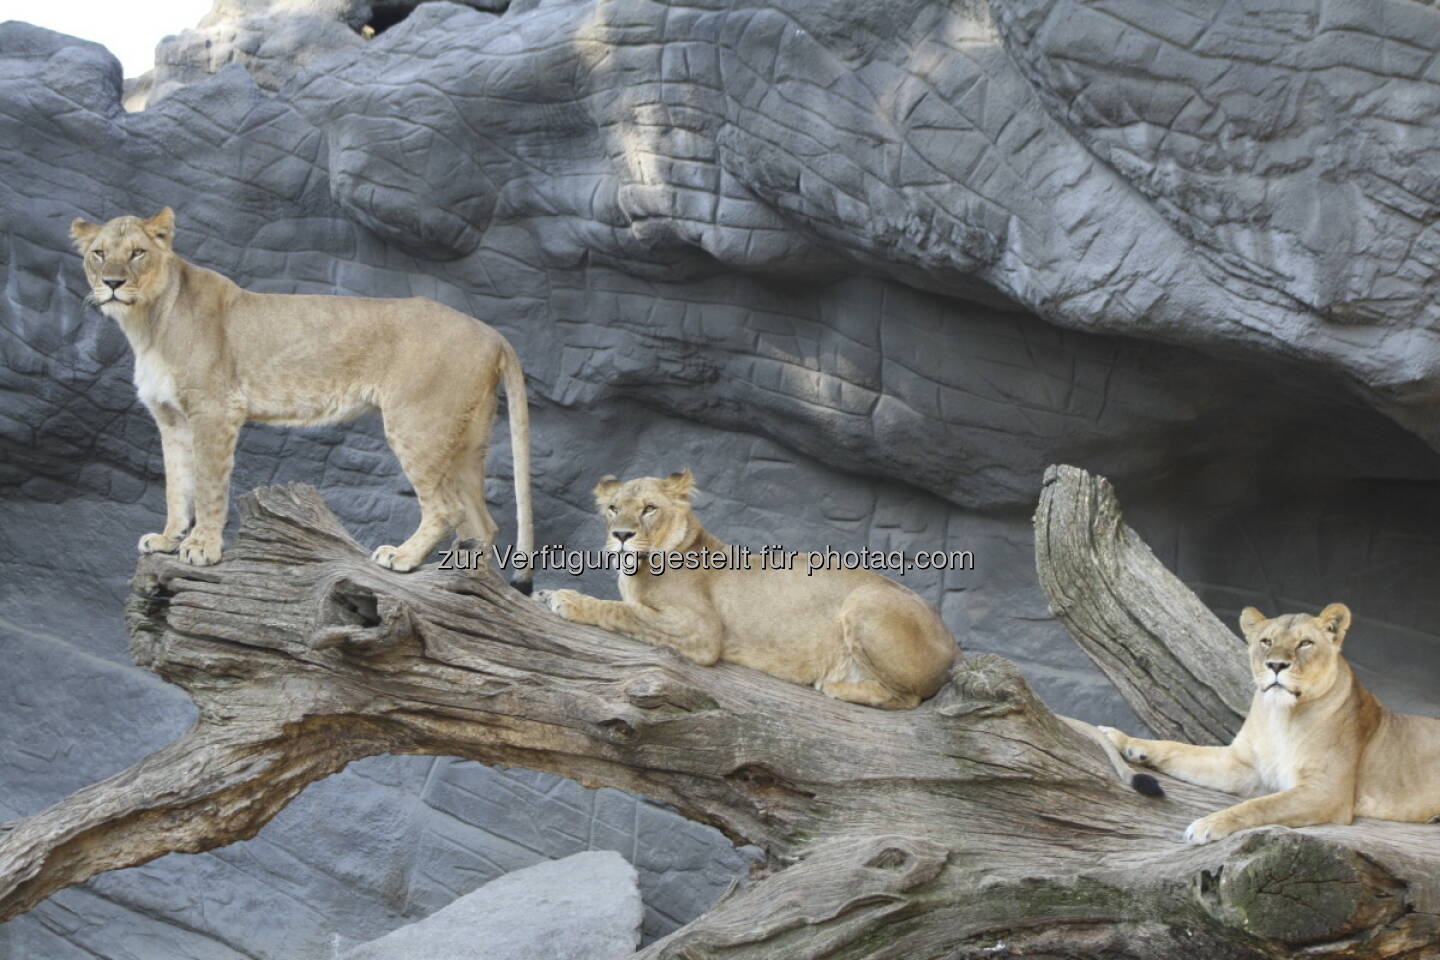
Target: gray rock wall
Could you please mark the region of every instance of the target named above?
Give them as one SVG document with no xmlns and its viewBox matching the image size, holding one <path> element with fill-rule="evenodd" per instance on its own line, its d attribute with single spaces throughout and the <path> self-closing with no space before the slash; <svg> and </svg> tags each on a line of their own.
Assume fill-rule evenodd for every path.
<svg viewBox="0 0 1440 960">
<path fill-rule="evenodd" d="M 0 771 L 0 820 L 31 813 L 172 739 L 194 716 L 182 695 L 129 664 L 119 612 L 138 537 L 163 515 L 159 439 L 129 386 L 129 350 L 115 326 L 82 305 L 81 269 L 65 234 L 70 219 L 177 208 L 180 253 L 258 290 L 433 297 L 495 324 L 516 344 L 531 379 L 539 542 L 596 544 L 589 492 L 597 477 L 695 468 L 706 524 L 736 543 L 974 551 L 976 570 L 904 578 L 938 605 L 963 647 L 1010 655 L 1057 710 L 1132 727 L 1135 719 L 1049 616 L 1034 578 L 1028 514 L 1045 464 L 1071 461 L 1114 478 L 1132 520 L 1160 555 L 1227 618 L 1248 602 L 1272 612 L 1346 600 L 1358 615 L 1350 655 L 1392 705 L 1434 710 L 1440 662 L 1430 582 L 1440 556 L 1434 326 L 1431 84 L 1410 52 L 1440 38 L 1434 10 L 1395 1 L 1363 25 L 1340 23 L 1340 3 L 1229 5 L 1207 26 L 1147 3 L 902 2 L 660 3 L 517 0 L 502 12 L 433 1 L 368 42 L 363 3 L 253 4 L 161 45 L 147 110 L 125 113 L 118 65 L 102 48 L 16 23 L 0 26 Z M 700 913 L 748 863 L 720 835 L 622 793 L 440 758 L 371 758 L 308 790 L 252 842 L 103 876 L 0 928 L 0 958 L 328 958 L 335 934 L 375 938 L 511 869 L 583 849 L 618 849 L 639 869 L 650 937 Z M 373 545 L 408 533 L 418 513 L 374 420 L 319 431 L 246 428 L 234 487 L 297 479 L 318 484 L 357 538 Z M 510 458 L 503 426 L 497 431 L 488 490 L 510 541 Z"/>
</svg>

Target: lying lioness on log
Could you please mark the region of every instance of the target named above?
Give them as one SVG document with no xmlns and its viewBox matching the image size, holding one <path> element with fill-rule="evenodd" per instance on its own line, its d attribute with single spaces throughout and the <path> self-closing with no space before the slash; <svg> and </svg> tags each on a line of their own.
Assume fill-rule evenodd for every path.
<svg viewBox="0 0 1440 960">
<path fill-rule="evenodd" d="M 1268 793 L 1196 820 L 1186 829 L 1185 840 L 1200 845 L 1248 828 L 1274 824 L 1294 827 L 1328 823 L 1350 824 L 1356 816 L 1410 822 L 1428 821 L 1440 816 L 1440 719 L 1392 713 L 1360 684 L 1341 652 L 1352 614 L 1344 604 L 1333 603 L 1316 616 L 1291 614 L 1269 619 L 1252 606 L 1241 612 L 1240 625 L 1247 642 L 1256 691 L 1244 724 L 1229 747 L 1214 747 L 1134 738 L 1111 728 L 1101 728 L 1128 759 L 1196 784 L 1239 794 Z"/>
<path fill-rule="evenodd" d="M 570 590 L 542 591 L 535 596 L 567 620 L 594 625 L 653 644 L 669 646 L 704 666 L 721 660 L 751 667 L 792 682 L 808 684 L 837 699 L 884 708 L 913 708 L 943 685 L 956 655 L 956 644 L 937 612 L 914 592 L 872 571 L 763 566 L 757 558 L 737 569 L 665 569 L 657 574 L 645 562 L 618 577 L 622 601 L 601 600 Z M 593 491 L 607 526 L 606 542 L 608 550 L 642 555 L 700 552 L 726 553 L 730 547 L 706 531 L 691 511 L 692 477 L 689 470 L 665 478 L 643 477 L 624 482 L 606 476 Z"/>
</svg>

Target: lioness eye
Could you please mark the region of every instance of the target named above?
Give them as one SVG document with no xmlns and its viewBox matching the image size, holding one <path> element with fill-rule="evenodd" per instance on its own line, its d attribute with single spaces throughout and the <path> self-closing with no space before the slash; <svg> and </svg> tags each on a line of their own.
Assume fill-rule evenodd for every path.
<svg viewBox="0 0 1440 960">
<path fill-rule="evenodd" d="M 135 249 L 131 255 L 131 259 L 135 259 L 140 257 L 144 255 L 146 251 L 143 249 Z"/>
<path fill-rule="evenodd" d="M 613 514 L 617 512 L 616 506 L 612 504 L 607 507 L 609 513 Z"/>
<path fill-rule="evenodd" d="M 103 260 L 104 256 L 103 251 L 98 249 L 91 252 L 91 256 L 98 261 L 99 260 Z"/>
<path fill-rule="evenodd" d="M 656 506 L 648 504 L 644 508 L 642 514 L 648 514 L 656 510 Z"/>
<path fill-rule="evenodd" d="M 1313 641 L 1307 639 L 1301 642 L 1298 646 L 1299 649 L 1303 649 L 1314 646 Z"/>
<path fill-rule="evenodd" d="M 1272 644 L 1269 638 L 1261 638 L 1260 643 L 1263 647 L 1268 647 Z"/>
</svg>

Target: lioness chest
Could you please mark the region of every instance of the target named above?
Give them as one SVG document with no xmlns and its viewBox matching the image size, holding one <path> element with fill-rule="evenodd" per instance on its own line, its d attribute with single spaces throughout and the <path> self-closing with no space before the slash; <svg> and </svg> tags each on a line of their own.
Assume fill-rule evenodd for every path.
<svg viewBox="0 0 1440 960">
<path fill-rule="evenodd" d="M 152 410 L 161 407 L 178 407 L 176 381 L 170 369 L 155 350 L 136 352 L 133 376 L 133 381 L 138 397 L 146 407 Z"/>
<path fill-rule="evenodd" d="M 1305 746 L 1306 732 L 1295 728 L 1292 713 L 1262 703 L 1252 708 L 1255 718 L 1255 729 L 1251 738 L 1254 769 L 1266 792 L 1275 792 L 1294 788 L 1299 783 L 1302 765 L 1313 766 L 1317 758 L 1315 744 Z M 1328 762 L 1339 762 L 1339 758 L 1333 756 L 1322 756 Z M 1322 747 L 1322 755 L 1328 752 Z M 1355 763 L 1351 757 L 1347 762 Z"/>
</svg>

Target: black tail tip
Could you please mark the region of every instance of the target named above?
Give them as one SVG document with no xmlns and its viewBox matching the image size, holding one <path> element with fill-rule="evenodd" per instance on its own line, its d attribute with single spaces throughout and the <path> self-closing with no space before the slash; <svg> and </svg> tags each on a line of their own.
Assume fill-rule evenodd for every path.
<svg viewBox="0 0 1440 960">
<path fill-rule="evenodd" d="M 512 587 L 526 596 L 532 595 L 533 591 L 533 581 L 529 579 L 522 580 L 518 578 L 510 581 Z"/>
<path fill-rule="evenodd" d="M 1153 775 L 1142 773 L 1132 775 L 1131 786 L 1140 794 L 1157 798 L 1165 796 L 1165 791 L 1159 782 Z"/>
</svg>

